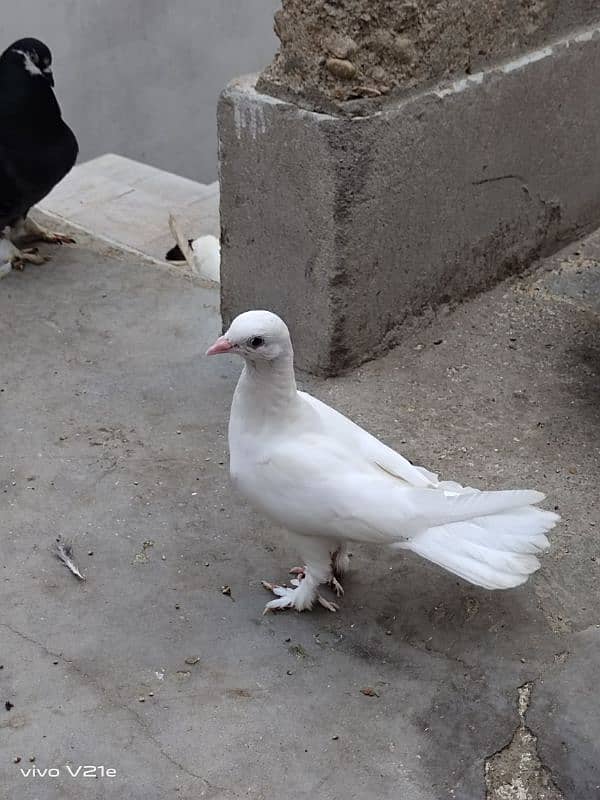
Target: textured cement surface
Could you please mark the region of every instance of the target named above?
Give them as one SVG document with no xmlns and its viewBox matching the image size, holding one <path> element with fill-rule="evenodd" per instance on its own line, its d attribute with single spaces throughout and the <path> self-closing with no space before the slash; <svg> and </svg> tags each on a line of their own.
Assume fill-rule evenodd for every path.
<svg viewBox="0 0 600 800">
<path fill-rule="evenodd" d="M 573 30 L 600 21 L 600 12 L 594 0 L 465 0 L 415 0 L 408 2 L 392 2 L 388 0 L 350 0 L 323 2 L 312 0 L 282 0 L 282 8 L 276 11 L 274 29 L 280 41 L 279 51 L 260 79 L 260 90 L 297 102 L 313 110 L 353 113 L 365 98 L 393 97 L 430 82 L 468 75 L 502 59 L 512 59 L 546 44 Z"/>
<path fill-rule="evenodd" d="M 239 364 L 232 359 L 205 359 L 202 352 L 220 328 L 216 294 L 169 271 L 135 262 L 86 243 L 53 250 L 53 261 L 0 281 L 0 503 L 0 775 L 4 795 L 11 800 L 135 800 L 290 797 L 359 800 L 484 800 L 593 799 L 600 793 L 597 698 L 599 651 L 599 319 L 580 287 L 598 286 L 600 237 L 595 237 L 575 255 L 554 258 L 551 272 L 530 274 L 441 315 L 383 359 L 336 380 L 305 379 L 300 383 L 418 461 L 446 476 L 490 487 L 532 486 L 545 490 L 564 518 L 540 573 L 526 586 L 508 593 L 491 593 L 467 585 L 421 560 L 358 547 L 340 612 L 263 616 L 262 578 L 283 580 L 298 556 L 282 535 L 233 496 L 227 482 L 226 424 Z M 50 552 L 58 533 L 71 540 L 86 582 L 79 583 Z M 64 765 L 100 765 L 117 770 L 115 778 L 69 778 Z M 532 735 L 518 734 L 517 689 L 530 682 L 531 695 L 524 723 Z M 38 768 L 60 768 L 60 778 L 24 778 L 32 756 Z"/>
</svg>

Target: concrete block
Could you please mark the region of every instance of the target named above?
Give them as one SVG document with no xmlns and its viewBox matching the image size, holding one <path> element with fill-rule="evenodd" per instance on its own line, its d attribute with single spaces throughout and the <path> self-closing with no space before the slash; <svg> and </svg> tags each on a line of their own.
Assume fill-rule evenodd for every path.
<svg viewBox="0 0 600 800">
<path fill-rule="evenodd" d="M 436 86 L 391 104 L 371 115 L 351 118 L 315 113 L 256 92 L 253 77 L 236 80 L 223 93 L 218 110 L 220 160 L 222 244 L 222 311 L 225 324 L 236 314 L 251 307 L 267 307 L 287 318 L 294 336 L 299 367 L 321 375 L 335 374 L 381 353 L 399 340 L 404 323 L 445 302 L 461 299 L 522 268 L 600 223 L 600 29 L 591 28 L 510 62 Z"/>
</svg>

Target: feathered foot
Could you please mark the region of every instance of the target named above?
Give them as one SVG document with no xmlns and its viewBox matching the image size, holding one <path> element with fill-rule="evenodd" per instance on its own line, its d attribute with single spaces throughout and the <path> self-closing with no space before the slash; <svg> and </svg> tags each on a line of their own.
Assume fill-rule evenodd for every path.
<svg viewBox="0 0 600 800">
<path fill-rule="evenodd" d="M 0 274 L 7 274 L 9 270 L 8 266 L 18 270 L 23 270 L 26 263 L 42 264 L 48 260 L 48 258 L 40 255 L 35 248 L 19 250 L 10 240 L 4 238 L 0 238 Z"/>
<path fill-rule="evenodd" d="M 335 613 L 339 607 L 325 598 L 318 592 L 318 584 L 312 579 L 304 577 L 291 580 L 292 588 L 262 581 L 263 587 L 277 595 L 277 599 L 271 601 L 266 604 L 263 614 L 273 611 L 294 608 L 299 612 L 312 609 L 315 601 L 328 610 Z"/>
<path fill-rule="evenodd" d="M 332 572 L 326 582 L 335 593 L 338 598 L 344 595 L 344 590 L 341 584 L 337 578 L 334 571 L 333 564 L 332 562 Z M 302 580 L 305 576 L 305 567 L 295 567 L 290 569 L 289 573 L 298 576 L 298 579 Z M 293 579 L 291 582 L 296 585 Z"/>
<path fill-rule="evenodd" d="M 330 574 L 327 579 L 326 582 L 339 598 L 344 595 L 344 591 L 341 580 L 346 573 L 350 564 L 350 560 L 346 544 L 340 544 L 331 554 Z M 302 579 L 305 575 L 306 567 L 295 567 L 290 570 L 290 574 L 295 575 Z"/>
<path fill-rule="evenodd" d="M 291 581 L 292 587 L 275 585 L 263 580 L 263 586 L 278 597 L 266 604 L 265 612 L 278 609 L 294 608 L 298 611 L 310 610 L 316 601 L 328 610 L 334 612 L 338 609 L 337 605 L 324 598 L 319 592 L 320 585 L 327 583 L 331 575 L 331 541 L 317 537 L 295 536 L 299 548 L 305 560 L 305 567 L 296 567 L 293 571 L 297 577 Z"/>
<path fill-rule="evenodd" d="M 72 244 L 76 243 L 75 239 L 65 234 L 50 231 L 40 225 L 30 218 L 26 218 L 19 221 L 11 230 L 11 239 L 18 241 L 19 244 L 28 244 L 39 241 L 57 244 L 67 243 Z"/>
</svg>

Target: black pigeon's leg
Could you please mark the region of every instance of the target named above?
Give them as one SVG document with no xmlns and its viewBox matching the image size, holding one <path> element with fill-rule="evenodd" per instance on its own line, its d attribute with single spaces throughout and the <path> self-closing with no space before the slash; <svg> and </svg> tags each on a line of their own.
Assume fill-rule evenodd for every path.
<svg viewBox="0 0 600 800">
<path fill-rule="evenodd" d="M 19 250 L 9 239 L 0 236 L 0 276 L 6 275 L 9 270 L 8 266 L 17 269 L 22 270 L 26 262 L 37 264 L 42 264 L 49 259 L 41 255 L 34 249 Z"/>
<path fill-rule="evenodd" d="M 20 220 L 11 228 L 11 239 L 15 240 L 21 245 L 40 241 L 57 244 L 70 243 L 75 243 L 75 239 L 65 234 L 50 231 L 41 226 L 28 216 Z"/>
</svg>

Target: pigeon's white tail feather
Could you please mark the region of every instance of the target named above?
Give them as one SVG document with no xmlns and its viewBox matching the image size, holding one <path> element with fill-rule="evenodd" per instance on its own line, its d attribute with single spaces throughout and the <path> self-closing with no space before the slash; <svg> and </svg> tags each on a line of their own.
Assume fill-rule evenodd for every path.
<svg viewBox="0 0 600 800">
<path fill-rule="evenodd" d="M 560 518 L 557 514 L 527 506 L 479 518 L 432 527 L 417 534 L 408 541 L 394 543 L 394 547 L 408 549 L 437 564 L 471 583 L 489 589 L 508 589 L 524 583 L 530 575 L 541 566 L 536 555 L 548 549 L 549 543 L 545 533 L 554 527 Z"/>
</svg>

